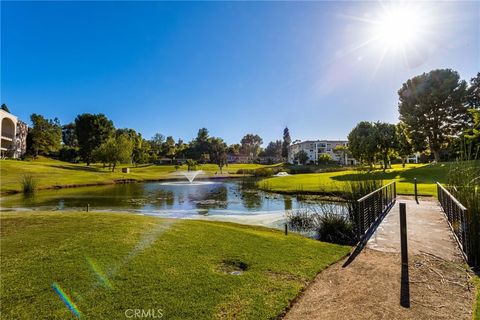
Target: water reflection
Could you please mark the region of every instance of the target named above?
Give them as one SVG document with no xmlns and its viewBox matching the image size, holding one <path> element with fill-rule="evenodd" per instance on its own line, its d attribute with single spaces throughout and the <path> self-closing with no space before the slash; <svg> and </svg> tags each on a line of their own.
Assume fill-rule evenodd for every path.
<svg viewBox="0 0 480 320">
<path fill-rule="evenodd" d="M 292 198 L 290 196 L 286 195 L 282 198 L 284 198 L 284 207 L 286 211 L 292 209 Z"/>
<path fill-rule="evenodd" d="M 103 186 L 41 191 L 32 196 L 26 196 L 19 194 L 1 198 L 2 211 L 14 208 L 29 208 L 47 210 L 85 210 L 88 203 L 92 210 L 132 211 L 149 214 L 173 217 L 188 217 L 201 215 L 216 216 L 251 216 L 257 216 L 263 219 L 266 214 L 271 220 L 273 216 L 284 218 L 284 211 L 312 205 L 312 204 L 287 195 L 275 195 L 256 190 L 254 182 L 228 180 L 209 184 L 188 185 L 151 183 L 144 183 L 122 184 Z"/>
</svg>

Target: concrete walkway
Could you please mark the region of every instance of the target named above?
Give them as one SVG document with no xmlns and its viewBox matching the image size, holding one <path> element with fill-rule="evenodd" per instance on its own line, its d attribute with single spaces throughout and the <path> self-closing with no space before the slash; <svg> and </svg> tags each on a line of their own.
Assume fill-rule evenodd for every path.
<svg viewBox="0 0 480 320">
<path fill-rule="evenodd" d="M 346 259 L 332 266 L 319 274 L 285 316 L 285 319 L 471 319 L 475 290 L 470 281 L 470 277 L 446 220 L 436 200 L 432 198 L 421 199 L 418 205 L 412 197 L 402 197 L 387 215 L 370 239 L 363 251 L 346 267 L 342 266 Z M 406 202 L 407 214 L 407 232 L 409 256 L 409 271 L 408 279 L 410 295 L 410 308 L 400 306 L 402 268 L 401 267 L 400 249 L 399 202 Z"/>
<path fill-rule="evenodd" d="M 461 259 L 460 253 L 447 222 L 444 214 L 436 199 L 430 198 L 419 199 L 418 205 L 413 197 L 399 197 L 395 205 L 385 218 L 367 243 L 367 248 L 384 252 L 400 252 L 400 242 L 399 203 L 402 202 L 406 204 L 408 250 L 410 254 L 428 253 L 450 261 Z"/>
</svg>

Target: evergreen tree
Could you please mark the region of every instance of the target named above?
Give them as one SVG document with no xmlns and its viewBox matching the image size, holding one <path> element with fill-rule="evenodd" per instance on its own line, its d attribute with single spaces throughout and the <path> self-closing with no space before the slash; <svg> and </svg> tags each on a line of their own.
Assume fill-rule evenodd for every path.
<svg viewBox="0 0 480 320">
<path fill-rule="evenodd" d="M 282 156 L 283 158 L 287 158 L 288 156 L 288 148 L 290 145 L 292 141 L 290 135 L 288 127 L 285 127 L 284 131 L 283 132 L 282 152 Z"/>
<path fill-rule="evenodd" d="M 466 82 L 461 80 L 457 72 L 450 69 L 437 69 L 408 80 L 399 91 L 399 107 L 400 119 L 405 125 L 409 136 L 416 151 L 423 151 L 428 148 L 434 156 L 436 161 L 440 161 L 440 151 L 448 146 L 451 141 L 461 133 L 468 123 L 468 118 L 466 98 Z"/>
<path fill-rule="evenodd" d="M 9 113 L 10 113 L 10 111 L 6 104 L 5 103 L 1 105 L 0 109 L 1 109 Z"/>
</svg>

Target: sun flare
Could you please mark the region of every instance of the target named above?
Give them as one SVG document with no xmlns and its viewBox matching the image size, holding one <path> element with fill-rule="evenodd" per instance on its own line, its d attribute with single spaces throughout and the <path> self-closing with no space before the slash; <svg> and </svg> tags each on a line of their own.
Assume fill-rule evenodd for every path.
<svg viewBox="0 0 480 320">
<path fill-rule="evenodd" d="M 383 47 L 390 50 L 404 50 L 410 46 L 414 46 L 421 38 L 423 32 L 423 28 L 427 17 L 422 15 L 422 13 L 418 8 L 402 6 L 393 6 L 389 7 L 384 7 L 379 14 L 378 20 L 373 21 L 373 36 L 379 43 Z"/>
<path fill-rule="evenodd" d="M 356 22 L 354 31 L 350 34 L 353 40 L 348 46 L 347 53 L 356 55 L 356 61 L 367 61 L 364 57 L 369 57 L 374 64 L 373 75 L 384 65 L 389 66 L 398 66 L 402 65 L 409 68 L 414 68 L 420 66 L 428 60 L 431 51 L 441 32 L 439 28 L 439 22 L 441 18 L 441 6 L 433 6 L 429 3 L 423 2 L 399 1 L 381 1 L 375 4 L 368 4 L 364 12 L 358 15 L 345 15 L 347 19 Z"/>
</svg>

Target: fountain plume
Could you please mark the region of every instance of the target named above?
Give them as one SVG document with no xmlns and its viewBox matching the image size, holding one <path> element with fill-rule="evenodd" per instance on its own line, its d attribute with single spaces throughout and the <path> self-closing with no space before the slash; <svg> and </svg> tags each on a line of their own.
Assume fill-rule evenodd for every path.
<svg viewBox="0 0 480 320">
<path fill-rule="evenodd" d="M 203 174 L 203 171 L 201 170 L 197 170 L 195 171 L 181 171 L 180 173 L 187 178 L 190 183 L 193 183 L 194 179 L 200 174 Z"/>
</svg>

